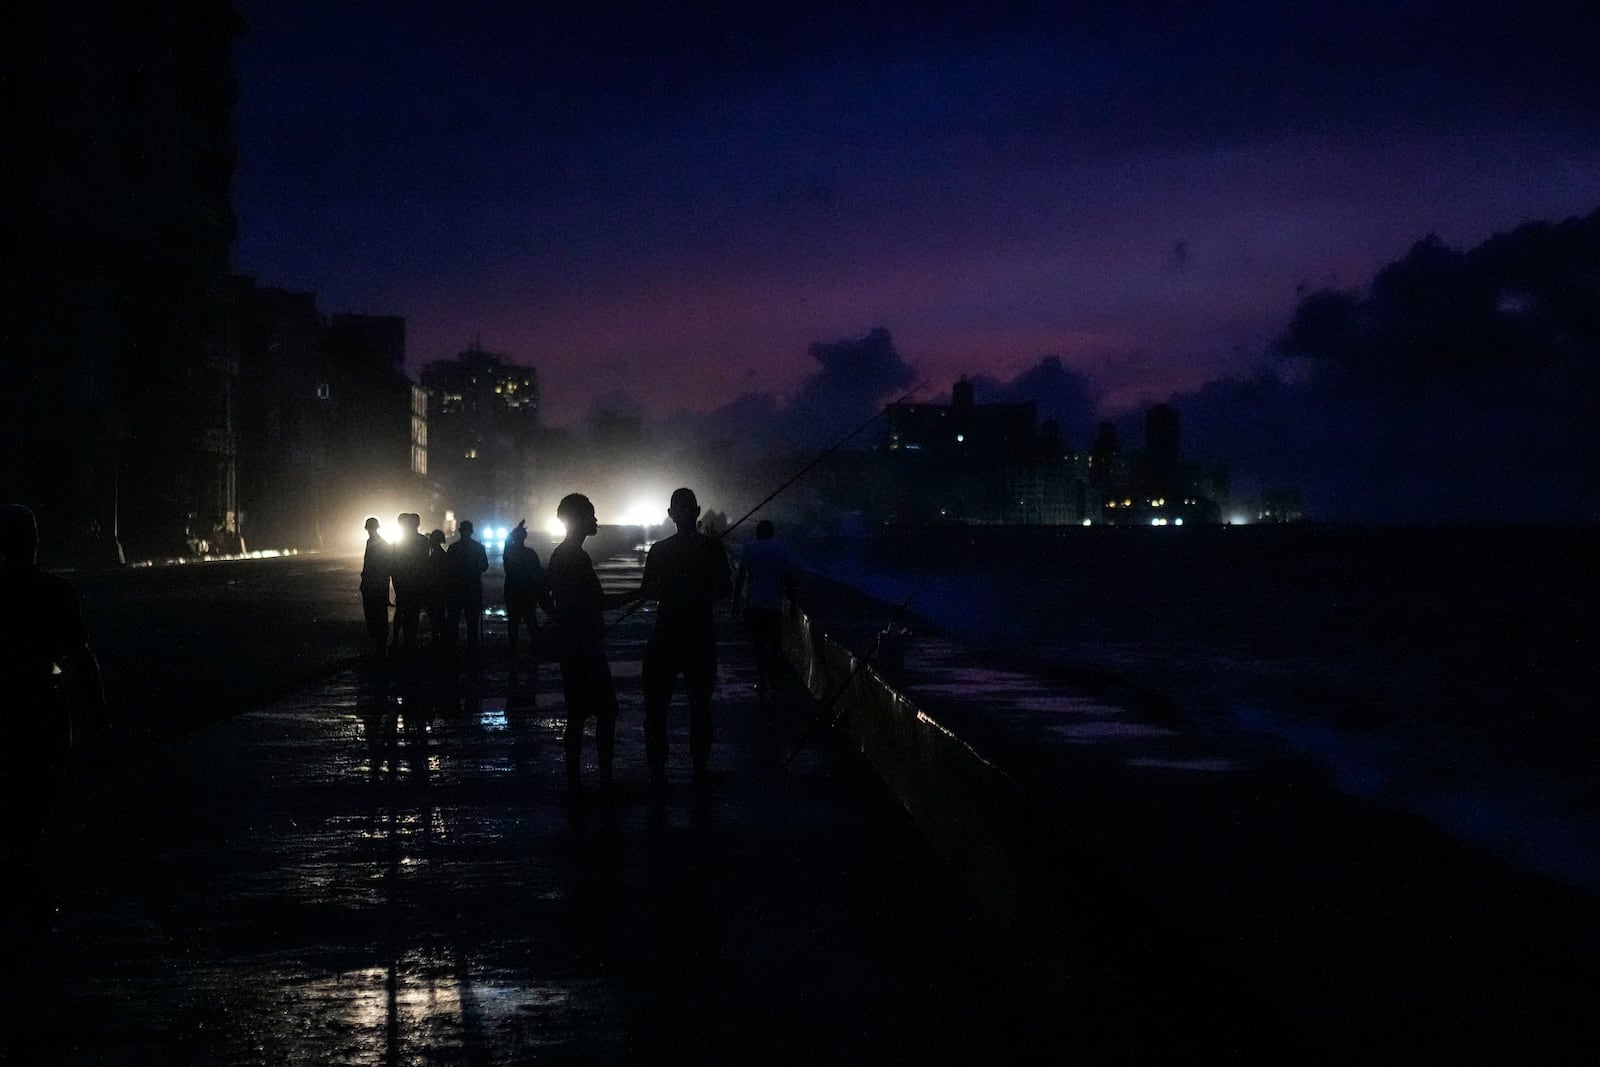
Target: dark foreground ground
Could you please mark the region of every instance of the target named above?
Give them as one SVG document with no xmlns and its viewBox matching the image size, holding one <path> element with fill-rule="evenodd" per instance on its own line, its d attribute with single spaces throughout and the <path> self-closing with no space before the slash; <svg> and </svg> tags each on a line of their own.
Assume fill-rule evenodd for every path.
<svg viewBox="0 0 1600 1067">
<path fill-rule="evenodd" d="M 361 637 L 352 574 L 342 564 L 272 561 L 80 580 L 113 688 L 133 730 L 79 780 L 61 808 L 49 857 L 61 910 L 55 933 L 10 952 L 0 1006 L 6 1062 L 84 1064 L 372 1063 L 376 1064 L 965 1062 L 1027 1059 L 1042 1045 L 1042 1023 L 1010 962 L 910 823 L 856 759 L 824 737 L 780 773 L 777 766 L 816 708 L 796 691 L 767 706 L 754 702 L 739 645 L 726 648 L 715 762 L 724 775 L 706 792 L 690 785 L 681 720 L 674 723 L 672 784 L 659 800 L 646 792 L 636 679 L 646 614 L 618 628 L 611 652 L 623 699 L 616 799 L 563 795 L 559 692 L 553 666 L 509 671 L 492 625 L 482 672 L 361 670 L 337 662 Z M 1071 1015 L 1052 1013 L 1057 1053 L 1071 1046 Z M 619 564 L 606 579 L 625 586 L 637 573 Z"/>
<path fill-rule="evenodd" d="M 817 709 L 795 690 L 771 707 L 751 702 L 742 646 L 727 632 L 716 760 L 727 775 L 705 794 L 685 780 L 680 722 L 672 788 L 659 804 L 644 792 L 637 683 L 644 613 L 619 627 L 611 651 L 623 699 L 618 798 L 568 804 L 561 791 L 560 700 L 553 669 L 508 671 L 491 618 L 484 671 L 371 673 L 350 666 L 363 641 L 353 572 L 343 563 L 303 559 L 80 577 L 87 612 L 125 723 L 115 749 L 86 771 L 61 813 L 52 858 L 62 909 L 57 933 L 10 956 L 0 1017 L 11 1063 L 1017 1062 L 1587 1062 L 1599 1041 L 1600 907 L 1594 898 L 1455 843 L 1429 823 L 1343 797 L 1312 761 L 1191 731 L 1169 700 L 1122 675 L 1050 670 L 966 645 L 919 624 L 902 678 L 917 704 L 1021 783 L 1059 866 L 1045 874 L 1065 890 L 1034 913 L 1040 933 L 1075 930 L 1066 986 L 1038 981 L 1063 961 L 1039 958 L 1050 936 L 1002 943 L 976 917 L 978 908 L 857 755 L 825 732 L 784 773 L 776 770 Z M 852 647 L 865 648 L 891 609 L 816 580 L 801 590 L 814 616 Z M 621 560 L 605 569 L 615 587 L 636 582 L 636 566 Z"/>
</svg>

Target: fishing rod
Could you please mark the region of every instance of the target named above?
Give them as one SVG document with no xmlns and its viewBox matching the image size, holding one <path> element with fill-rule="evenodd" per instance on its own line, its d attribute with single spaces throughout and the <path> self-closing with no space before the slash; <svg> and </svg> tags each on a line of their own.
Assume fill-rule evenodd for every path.
<svg viewBox="0 0 1600 1067">
<path fill-rule="evenodd" d="M 861 433 L 893 406 L 904 403 L 927 386 L 927 381 L 923 380 L 897 399 L 881 407 L 872 415 L 822 452 L 737 520 L 715 535 L 715 540 L 722 541 L 736 528 L 851 440 Z M 605 627 L 601 634 L 602 638 L 638 610 L 646 600 L 642 596 L 629 604 L 621 615 Z"/>
<path fill-rule="evenodd" d="M 925 379 L 900 397 L 879 409 L 870 417 L 828 448 L 718 535 L 719 540 L 725 537 L 824 460 L 842 447 L 883 415 L 889 408 L 906 402 L 928 385 Z"/>
<path fill-rule="evenodd" d="M 796 742 L 789 754 L 779 768 L 785 770 L 826 718 L 830 729 L 834 728 L 844 718 L 845 710 L 830 714 L 833 708 L 856 678 L 879 653 L 884 635 L 896 625 L 918 593 L 915 588 L 897 607 L 888 624 L 878 634 L 870 650 L 864 655 L 857 658 L 851 670 L 833 693 L 822 705 L 818 713 Z"/>
</svg>

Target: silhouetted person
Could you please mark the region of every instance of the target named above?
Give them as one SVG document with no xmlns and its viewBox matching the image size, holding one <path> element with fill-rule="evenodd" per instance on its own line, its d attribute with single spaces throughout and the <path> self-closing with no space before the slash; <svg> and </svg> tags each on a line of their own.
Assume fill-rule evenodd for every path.
<svg viewBox="0 0 1600 1067">
<path fill-rule="evenodd" d="M 718 541 L 695 530 L 700 510 L 694 492 L 684 487 L 673 492 L 668 513 L 678 532 L 652 546 L 647 556 L 639 598 L 658 602 L 656 623 L 648 641 L 643 664 L 644 725 L 647 755 L 653 786 L 664 785 L 667 750 L 667 714 L 678 674 L 683 674 L 690 712 L 690 748 L 696 780 L 706 780 L 712 739 L 711 698 L 717 673 L 713 604 L 731 593 L 726 553 Z"/>
<path fill-rule="evenodd" d="M 447 550 L 449 585 L 447 591 L 447 645 L 453 646 L 461 619 L 465 618 L 467 647 L 470 655 L 476 655 L 480 645 L 483 603 L 482 576 L 489 568 L 487 553 L 483 545 L 473 539 L 474 525 L 469 520 L 459 523 L 459 540 Z"/>
<path fill-rule="evenodd" d="M 564 540 L 552 552 L 547 572 L 553 601 L 560 669 L 567 716 L 563 734 L 568 788 L 571 792 L 579 787 L 584 722 L 592 715 L 596 721 L 595 734 L 601 787 L 611 786 L 616 718 L 619 709 L 613 680 L 602 642 L 605 630 L 602 610 L 632 598 L 627 594 L 605 594 L 589 557 L 582 547 L 584 540 L 599 530 L 594 508 L 588 497 L 574 492 L 561 499 L 556 513 L 566 529 Z"/>
<path fill-rule="evenodd" d="M 379 534 L 380 522 L 374 517 L 369 517 L 364 525 L 368 535 L 360 581 L 360 591 L 369 638 L 373 644 L 373 658 L 380 661 L 385 658 L 388 633 L 389 590 L 392 562 L 388 544 Z"/>
<path fill-rule="evenodd" d="M 408 653 L 415 650 L 422 607 L 426 596 L 427 572 L 427 558 L 431 547 L 427 538 L 420 533 L 420 515 L 404 512 L 397 519 L 401 532 L 397 541 L 391 546 L 395 612 L 392 639 L 394 644 Z"/>
<path fill-rule="evenodd" d="M 447 592 L 449 585 L 449 565 L 446 544 L 446 536 L 442 530 L 436 529 L 427 534 L 429 550 L 425 560 L 423 598 L 429 617 L 433 642 L 441 649 L 445 647 L 448 621 L 447 606 Z"/>
<path fill-rule="evenodd" d="M 52 909 L 43 885 L 39 860 L 44 826 L 73 741 L 73 710 L 68 699 L 68 684 L 81 695 L 87 728 L 104 728 L 107 718 L 102 678 L 70 583 L 37 568 L 38 531 L 32 511 L 20 505 L 0 506 L 0 714 L 0 733 L 8 749 L 0 764 L 0 876 L 8 937 L 18 920 L 35 927 L 48 923 Z"/>
<path fill-rule="evenodd" d="M 776 680 L 782 661 L 782 613 L 784 596 L 794 597 L 794 589 L 785 547 L 775 537 L 775 526 L 770 520 L 761 520 L 756 526 L 756 539 L 742 548 L 733 597 L 736 605 L 743 596 L 743 621 L 752 646 L 757 676 L 756 687 L 759 698 L 765 699 Z"/>
<path fill-rule="evenodd" d="M 507 613 L 509 655 L 515 657 L 521 628 L 525 625 L 529 634 L 530 645 L 536 656 L 538 652 L 535 611 L 536 607 L 543 607 L 548 617 L 553 614 L 553 607 L 545 570 L 536 552 L 526 545 L 527 529 L 523 519 L 511 532 L 502 554 L 504 577 L 504 597 Z"/>
</svg>

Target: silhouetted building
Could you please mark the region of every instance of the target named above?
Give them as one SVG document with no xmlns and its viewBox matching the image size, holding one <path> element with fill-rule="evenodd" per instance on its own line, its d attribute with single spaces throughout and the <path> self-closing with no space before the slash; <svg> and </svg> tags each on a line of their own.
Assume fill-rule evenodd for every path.
<svg viewBox="0 0 1600 1067">
<path fill-rule="evenodd" d="M 1228 495 L 1228 473 L 1225 467 L 1183 463 L 1180 447 L 1179 415 L 1167 404 L 1154 405 L 1145 416 L 1145 450 L 1127 457 L 1120 456 L 1114 426 L 1103 424 L 1091 452 L 1092 481 L 1099 512 L 1089 512 L 1094 521 L 1125 525 L 1176 525 L 1217 522 Z"/>
<path fill-rule="evenodd" d="M 428 410 L 426 394 L 405 376 L 405 321 L 400 317 L 339 314 L 325 321 L 312 294 L 261 286 L 243 277 L 234 279 L 241 355 L 239 442 L 240 499 L 247 539 L 254 547 L 339 548 L 347 538 L 326 539 L 330 524 L 350 525 L 350 509 L 376 511 L 380 502 L 439 517 L 428 479 Z"/>
<path fill-rule="evenodd" d="M 921 452 L 940 459 L 982 466 L 1030 463 L 1040 447 L 1035 404 L 1031 403 L 976 404 L 973 385 L 964 379 L 954 384 L 951 404 L 889 404 L 886 409 L 888 428 L 887 446 L 890 451 Z"/>
<path fill-rule="evenodd" d="M 235 95 L 230 48 L 246 27 L 234 4 L 212 0 L 156 0 L 137 4 L 70 2 L 23 5 L 10 15 L 5 36 L 4 90 L 9 186 L 0 203 L 0 228 L 12 266 L 0 310 L 0 469 L 6 495 L 35 505 L 46 543 L 85 558 L 114 559 L 114 530 L 135 556 L 183 552 L 186 535 L 231 529 L 236 511 L 234 397 L 236 354 L 230 323 L 227 274 L 234 224 L 230 186 L 235 163 L 231 118 Z"/>
<path fill-rule="evenodd" d="M 1079 521 L 1083 510 L 1078 472 L 1062 452 L 1060 430 L 1053 422 L 1039 427 L 1034 403 L 978 404 L 972 382 L 963 379 L 953 386 L 951 404 L 890 404 L 886 409 L 887 429 L 883 449 L 889 463 L 885 475 L 893 508 L 889 520 L 908 523 L 1063 524 Z M 873 518 L 871 502 L 860 501 L 853 509 Z"/>
<path fill-rule="evenodd" d="M 240 380 L 238 414 L 238 483 L 242 524 L 248 544 L 258 548 L 320 548 L 333 404 L 323 360 L 325 324 L 313 294 L 256 285 L 251 278 L 235 277 L 235 302 L 240 354 Z"/>
<path fill-rule="evenodd" d="M 422 370 L 421 381 L 427 395 L 430 412 L 428 428 L 431 472 L 458 513 L 505 517 L 523 507 L 531 492 L 531 480 L 539 449 L 539 384 L 536 369 L 518 364 L 509 356 L 484 351 L 475 345 L 454 359 L 429 362 Z"/>
<path fill-rule="evenodd" d="M 1302 503 L 1299 493 L 1291 489 L 1276 488 L 1265 491 L 1262 495 L 1261 503 L 1254 520 L 1263 523 L 1293 523 L 1305 521 Z"/>
</svg>

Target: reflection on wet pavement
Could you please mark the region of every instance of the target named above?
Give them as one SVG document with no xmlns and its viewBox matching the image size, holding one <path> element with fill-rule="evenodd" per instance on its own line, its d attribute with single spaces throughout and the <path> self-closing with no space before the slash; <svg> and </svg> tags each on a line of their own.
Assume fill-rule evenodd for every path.
<svg viewBox="0 0 1600 1067">
<path fill-rule="evenodd" d="M 51 851 L 62 915 L 56 933 L 18 957 L 4 1007 L 10 1054 L 49 1063 L 316 1063 L 733 1062 L 781 1043 L 795 1061 L 852 1061 L 1004 1048 L 1024 999 L 988 934 L 903 817 L 844 751 L 825 738 L 781 775 L 777 764 L 816 710 L 796 689 L 772 704 L 755 704 L 743 646 L 725 644 L 713 764 L 726 776 L 707 791 L 690 787 L 682 700 L 673 713 L 669 791 L 657 800 L 646 791 L 637 683 L 647 616 L 639 612 L 609 643 L 619 687 L 618 796 L 563 795 L 560 687 L 553 664 L 504 663 L 500 632 L 487 620 L 482 671 L 437 670 L 420 662 L 381 673 L 347 672 L 266 708 L 224 721 L 106 771 L 63 807 Z M 610 566 L 605 579 L 622 585 L 638 568 Z"/>
</svg>

